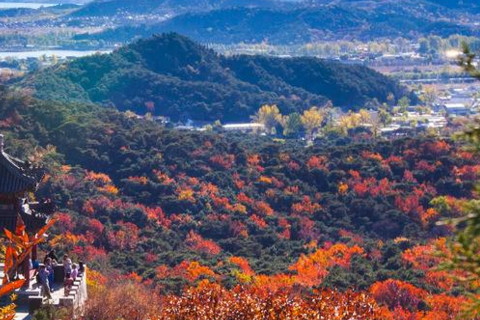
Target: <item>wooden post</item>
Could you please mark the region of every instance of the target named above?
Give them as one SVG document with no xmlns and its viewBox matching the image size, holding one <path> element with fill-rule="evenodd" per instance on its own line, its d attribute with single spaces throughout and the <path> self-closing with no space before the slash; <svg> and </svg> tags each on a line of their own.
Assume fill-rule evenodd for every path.
<svg viewBox="0 0 480 320">
<path fill-rule="evenodd" d="M 22 263 L 19 269 L 20 269 L 20 273 L 24 276 L 25 280 L 26 280 L 22 288 L 28 289 L 30 286 L 30 265 L 29 256 L 27 256 L 27 257 Z"/>
<path fill-rule="evenodd" d="M 32 262 L 37 260 L 38 258 L 38 256 L 37 245 L 34 245 L 32 249 Z"/>
</svg>

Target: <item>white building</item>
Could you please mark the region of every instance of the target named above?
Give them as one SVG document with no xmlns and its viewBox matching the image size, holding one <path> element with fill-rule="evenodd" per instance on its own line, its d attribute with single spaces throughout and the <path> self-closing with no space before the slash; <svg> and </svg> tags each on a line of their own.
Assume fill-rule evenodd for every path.
<svg viewBox="0 0 480 320">
<path fill-rule="evenodd" d="M 232 124 L 226 124 L 222 126 L 223 129 L 227 131 L 251 132 L 258 132 L 266 130 L 264 124 L 258 123 L 234 123 Z"/>
</svg>

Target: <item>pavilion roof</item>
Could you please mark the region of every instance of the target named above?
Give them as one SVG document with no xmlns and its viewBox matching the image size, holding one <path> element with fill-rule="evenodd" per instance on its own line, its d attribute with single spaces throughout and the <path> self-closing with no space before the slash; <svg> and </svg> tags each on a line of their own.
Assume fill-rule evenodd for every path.
<svg viewBox="0 0 480 320">
<path fill-rule="evenodd" d="M 30 191 L 34 191 L 44 175 L 44 171 L 40 168 L 33 167 L 30 163 L 20 160 L 11 156 L 4 152 L 3 147 L 3 135 L 0 135 L 0 194 L 6 194 Z"/>
</svg>

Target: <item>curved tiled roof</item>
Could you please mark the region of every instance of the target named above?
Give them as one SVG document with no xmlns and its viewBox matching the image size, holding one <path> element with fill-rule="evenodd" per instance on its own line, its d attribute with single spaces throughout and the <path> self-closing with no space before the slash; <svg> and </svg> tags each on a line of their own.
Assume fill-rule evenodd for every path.
<svg viewBox="0 0 480 320">
<path fill-rule="evenodd" d="M 35 190 L 39 182 L 42 178 L 44 174 L 43 170 L 38 168 L 34 168 L 29 164 L 13 157 L 7 154 L 2 150 L 0 150 L 0 193 L 14 193 Z"/>
</svg>

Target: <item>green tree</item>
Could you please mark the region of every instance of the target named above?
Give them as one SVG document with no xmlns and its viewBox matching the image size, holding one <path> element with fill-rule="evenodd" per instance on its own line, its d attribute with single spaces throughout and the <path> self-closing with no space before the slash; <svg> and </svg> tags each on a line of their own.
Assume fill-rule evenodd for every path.
<svg viewBox="0 0 480 320">
<path fill-rule="evenodd" d="M 303 128 L 303 124 L 302 122 L 301 115 L 298 113 L 293 113 L 289 115 L 284 117 L 282 121 L 283 133 L 284 136 L 289 137 L 294 137 L 299 135 Z"/>
<path fill-rule="evenodd" d="M 380 108 L 379 109 L 378 113 L 379 119 L 381 124 L 385 126 L 390 124 L 392 121 L 392 117 L 390 113 L 387 109 L 387 107 L 389 106 L 385 105 Z"/>
<path fill-rule="evenodd" d="M 408 108 L 409 107 L 411 102 L 409 98 L 405 96 L 398 101 L 399 111 L 401 113 L 406 113 Z"/>
<path fill-rule="evenodd" d="M 463 274 L 461 280 L 467 283 L 472 290 L 470 297 L 473 301 L 467 308 L 463 319 L 477 319 L 480 314 L 480 289 L 478 285 L 474 285 L 480 280 L 480 200 L 476 199 L 466 200 L 463 206 L 465 214 L 463 217 L 454 219 L 446 222 L 441 222 L 441 224 L 448 223 L 457 227 L 456 235 L 451 244 L 452 258 L 445 263 L 443 267 L 454 270 L 461 270 Z M 469 142 L 476 151 L 480 151 L 480 128 L 478 127 L 466 132 L 462 137 Z M 442 199 L 438 199 L 433 203 L 444 211 L 449 209 Z M 480 191 L 480 184 L 477 184 L 477 192 Z"/>
</svg>

